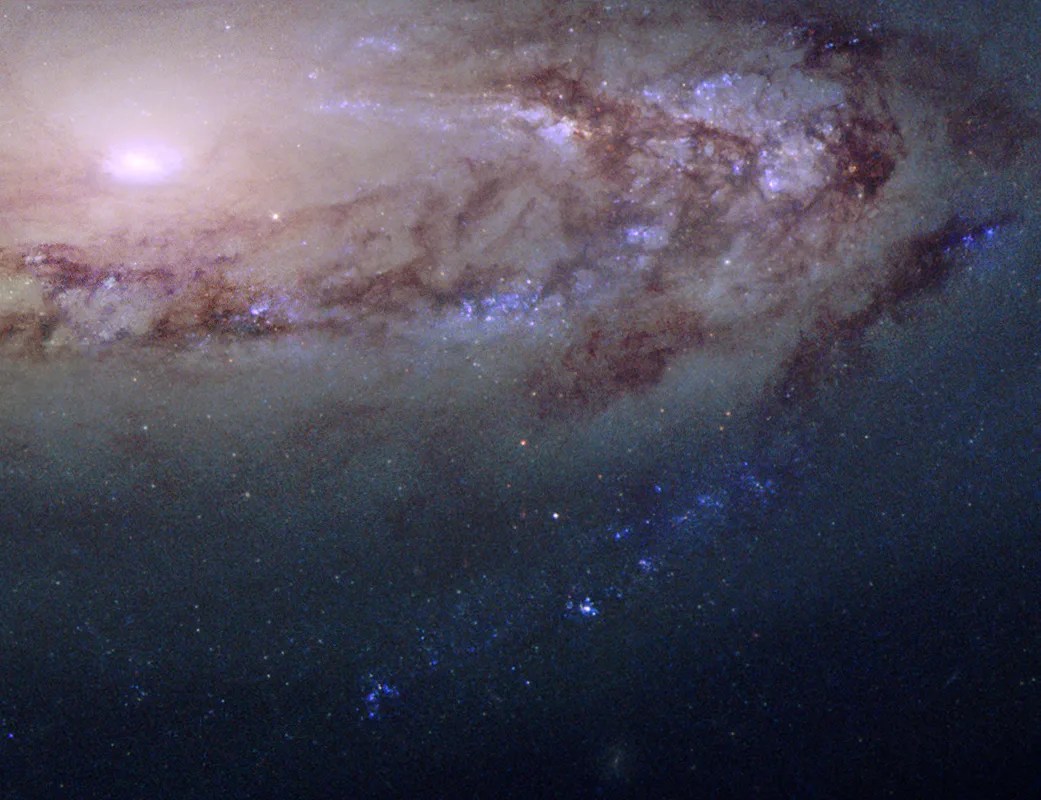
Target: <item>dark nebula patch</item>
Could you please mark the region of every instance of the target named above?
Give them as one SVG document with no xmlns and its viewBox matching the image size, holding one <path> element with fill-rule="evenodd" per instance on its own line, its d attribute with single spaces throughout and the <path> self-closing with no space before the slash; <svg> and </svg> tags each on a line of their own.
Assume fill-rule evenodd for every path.
<svg viewBox="0 0 1041 800">
<path fill-rule="evenodd" d="M 554 319 L 555 332 L 526 373 L 541 416 L 602 410 L 620 396 L 658 385 L 676 359 L 701 349 L 722 354 L 766 319 L 805 328 L 807 319 L 822 319 L 809 298 L 840 294 L 822 307 L 863 305 L 836 324 L 847 329 L 870 324 L 890 302 L 901 302 L 943 270 L 926 264 L 946 234 L 913 234 L 904 245 L 892 240 L 881 220 L 893 214 L 937 215 L 931 196 L 901 201 L 886 196 L 892 180 L 924 144 L 906 140 L 903 122 L 891 106 L 899 93 L 886 68 L 887 38 L 880 25 L 848 25 L 834 16 L 804 19 L 781 13 L 759 37 L 775 62 L 738 74 L 700 66 L 685 54 L 660 73 L 622 85 L 604 56 L 555 58 L 547 65 L 510 75 L 497 65 L 477 106 L 471 106 L 423 101 L 411 111 L 458 117 L 484 136 L 472 118 L 485 105 L 508 112 L 500 126 L 510 138 L 501 155 L 478 158 L 465 148 L 441 157 L 454 177 L 418 176 L 330 204 L 300 206 L 272 214 L 270 222 L 225 215 L 192 231 L 150 233 L 135 246 L 126 232 L 84 243 L 7 245 L 3 275 L 30 286 L 1 310 L 5 351 L 53 358 L 84 347 L 154 347 L 324 332 L 346 337 L 439 327 L 464 319 L 480 337 L 482 321 Z M 992 163 L 1013 160 L 1033 126 L 998 93 L 990 93 L 951 118 L 952 144 Z M 566 18 L 594 39 L 607 20 L 577 14 Z M 429 134 L 425 122 L 394 123 L 414 142 Z M 634 30 L 667 29 L 675 19 L 651 17 Z M 877 264 L 873 236 L 893 255 L 895 265 Z M 830 261 L 836 265 L 814 278 L 811 265 Z"/>
<path fill-rule="evenodd" d="M 1036 114 L 1028 112 L 1007 90 L 999 88 L 978 95 L 967 105 L 958 109 L 951 115 L 949 124 L 952 143 L 964 153 L 994 167 L 1007 168 L 1014 164 L 1026 147 L 1033 144 L 1041 133 L 1041 121 Z"/>
<path fill-rule="evenodd" d="M 692 2 L 198 1 L 36 0 L 3 6 L 0 95 L 0 798 L 538 796 L 823 797 L 971 795 L 959 769 L 1003 769 L 1038 706 L 1032 609 L 1038 595 L 1037 333 L 1033 191 L 1040 126 L 1027 77 L 1038 25 L 1013 27 L 1009 8 L 703 0 Z"/>
<path fill-rule="evenodd" d="M 864 365 L 866 357 L 859 345 L 866 331 L 887 314 L 899 322 L 922 296 L 939 292 L 952 277 L 973 249 L 1015 225 L 1017 218 L 1009 214 L 981 223 L 953 217 L 938 229 L 901 244 L 891 255 L 887 268 L 888 280 L 874 291 L 868 303 L 854 313 L 844 316 L 823 313 L 817 320 L 813 331 L 803 335 L 791 356 L 785 362 L 778 385 L 778 395 L 783 402 L 804 401 L 810 398 L 823 380 L 836 379 L 849 370 L 850 362 Z"/>
<path fill-rule="evenodd" d="M 582 332 L 562 354 L 554 355 L 553 361 L 530 375 L 528 385 L 543 415 L 567 414 L 602 411 L 619 397 L 632 393 L 644 391 L 658 383 L 675 358 L 705 343 L 707 337 L 703 322 L 696 313 L 682 308 L 641 309 L 650 316 L 644 319 L 629 318 L 621 328 L 615 318 L 587 319 Z"/>
</svg>

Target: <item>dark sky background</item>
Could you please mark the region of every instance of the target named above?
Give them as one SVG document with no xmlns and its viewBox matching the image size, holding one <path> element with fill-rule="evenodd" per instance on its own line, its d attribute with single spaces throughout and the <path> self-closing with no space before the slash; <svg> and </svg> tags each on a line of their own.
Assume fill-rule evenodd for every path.
<svg viewBox="0 0 1041 800">
<path fill-rule="evenodd" d="M 865 3 L 855 9 L 749 3 L 387 3 L 136 3 L 113 1 L 0 5 L 0 798 L 681 797 L 1041 797 L 1041 328 L 1038 10 L 1033 4 Z"/>
</svg>

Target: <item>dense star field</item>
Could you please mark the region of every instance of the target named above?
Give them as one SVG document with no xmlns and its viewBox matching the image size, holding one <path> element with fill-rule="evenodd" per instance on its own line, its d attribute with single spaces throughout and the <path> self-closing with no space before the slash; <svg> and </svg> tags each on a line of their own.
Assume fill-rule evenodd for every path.
<svg viewBox="0 0 1041 800">
<path fill-rule="evenodd" d="M 0 2 L 0 796 L 5 798 L 416 797 L 1025 797 L 1041 791 L 1041 620 L 1039 616 L 1039 186 L 1038 9 L 1031 6 L 664 2 L 157 2 Z"/>
</svg>

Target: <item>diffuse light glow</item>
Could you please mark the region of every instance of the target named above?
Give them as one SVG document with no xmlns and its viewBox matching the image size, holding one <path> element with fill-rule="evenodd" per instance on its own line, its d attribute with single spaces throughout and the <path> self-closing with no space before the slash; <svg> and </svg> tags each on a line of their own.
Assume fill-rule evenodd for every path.
<svg viewBox="0 0 1041 800">
<path fill-rule="evenodd" d="M 183 157 L 174 147 L 164 144 L 144 142 L 134 142 L 114 146 L 105 159 L 103 165 L 104 172 L 114 180 L 121 183 L 136 184 L 158 184 L 176 177 L 183 164 Z"/>
<path fill-rule="evenodd" d="M 536 3 L 507 15 L 475 14 L 457 20 L 465 33 L 440 47 L 382 29 L 379 18 L 332 29 L 322 49 L 278 36 L 279 15 L 214 25 L 186 11 L 179 31 L 194 43 L 190 59 L 179 46 L 159 53 L 168 69 L 139 66 L 104 51 L 79 63 L 85 87 L 100 74 L 122 73 L 126 96 L 106 91 L 107 102 L 161 111 L 147 81 L 158 81 L 171 109 L 160 114 L 172 137 L 120 139 L 109 122 L 93 124 L 81 109 L 76 124 L 51 124 L 52 150 L 18 161 L 24 138 L 8 138 L 4 182 L 10 199 L 0 258 L 0 344 L 6 358 L 63 359 L 102 349 L 111 355 L 201 344 L 334 335 L 355 342 L 387 334 L 429 355 L 429 343 L 456 339 L 489 344 L 516 327 L 509 357 L 497 359 L 498 381 L 542 419 L 601 412 L 623 396 L 651 391 L 671 373 L 703 386 L 739 383 L 758 391 L 812 374 L 803 365 L 838 335 L 871 323 L 925 268 L 942 274 L 936 249 L 950 231 L 994 222 L 956 206 L 960 185 L 984 164 L 962 126 L 955 141 L 945 137 L 944 120 L 957 111 L 920 96 L 906 76 L 917 69 L 905 44 L 872 25 L 828 20 L 721 18 L 692 9 L 684 22 L 605 9 L 592 26 L 578 10 L 562 31 L 545 30 L 545 48 L 503 47 L 488 31 L 530 28 Z M 87 163 L 100 130 L 113 142 L 100 158 L 101 181 L 75 178 L 49 185 L 41 177 L 49 160 Z M 187 149 L 176 139 L 180 121 L 193 127 Z M 740 365 L 756 353 L 755 374 Z M 393 39 L 376 53 L 368 43 Z"/>
</svg>

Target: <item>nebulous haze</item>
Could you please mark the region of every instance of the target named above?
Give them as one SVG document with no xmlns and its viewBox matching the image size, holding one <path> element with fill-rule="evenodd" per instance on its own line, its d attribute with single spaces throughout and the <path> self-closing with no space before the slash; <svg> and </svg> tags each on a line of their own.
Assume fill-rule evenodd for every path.
<svg viewBox="0 0 1041 800">
<path fill-rule="evenodd" d="M 872 324 L 890 301 L 942 278 L 944 248 L 1007 218 L 1002 207 L 966 207 L 964 187 L 985 169 L 1016 155 L 1014 130 L 997 132 L 971 115 L 978 98 L 937 93 L 931 83 L 959 62 L 877 24 L 821 14 L 630 4 L 514 4 L 506 11 L 473 4 L 171 4 L 158 12 L 131 3 L 44 3 L 7 10 L 0 135 L 0 347 L 4 354 L 4 436 L 18 444 L 26 426 L 68 425 L 70 415 L 90 429 L 90 449 L 121 434 L 132 414 L 155 414 L 158 393 L 166 424 L 150 428 L 150 448 L 210 446 L 197 412 L 210 403 L 233 430 L 270 402 L 272 392 L 289 406 L 281 422 L 320 418 L 334 449 L 360 456 L 374 430 L 397 440 L 439 425 L 442 447 L 513 459 L 521 436 L 578 449 L 569 458 L 595 461 L 664 431 L 719 425 L 721 413 L 814 379 L 805 362 L 821 357 L 835 333 Z M 63 408 L 61 422 L 39 421 L 61 386 L 75 383 L 76 409 Z M 631 415 L 623 430 L 604 438 L 602 415 Z"/>
<path fill-rule="evenodd" d="M 660 771 L 657 796 L 692 796 L 663 787 L 675 777 L 720 796 L 865 796 L 886 791 L 851 785 L 858 766 L 903 763 L 909 774 L 967 764 L 1037 688 L 1025 611 L 1037 591 L 1028 514 L 1036 514 L 1036 242 L 1039 116 L 1031 96 L 1038 25 L 972 5 L 880 3 L 670 2 L 161 2 L 0 2 L 0 795 L 97 797 L 330 796 L 511 796 L 428 784 L 429 774 L 502 775 L 514 795 L 618 796 Z M 558 792 L 518 768 L 538 749 L 559 767 Z M 986 555 L 951 564 L 982 541 Z M 113 793 L 107 763 L 128 789 Z M 1001 624 L 1005 651 L 986 638 Z"/>
</svg>

